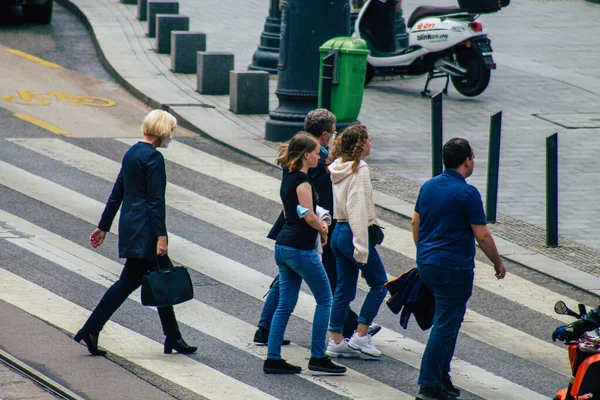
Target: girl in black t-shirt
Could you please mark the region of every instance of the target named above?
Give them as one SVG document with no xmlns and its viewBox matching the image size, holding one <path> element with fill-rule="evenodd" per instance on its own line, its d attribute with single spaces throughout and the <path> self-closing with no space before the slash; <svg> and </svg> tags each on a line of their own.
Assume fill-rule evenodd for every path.
<svg viewBox="0 0 600 400">
<path fill-rule="evenodd" d="M 285 219 L 285 223 L 277 238 L 275 248 L 275 260 L 279 268 L 279 276 L 280 294 L 278 306 L 271 323 L 268 341 L 268 352 L 263 369 L 265 373 L 290 374 L 301 372 L 301 367 L 289 364 L 281 358 L 281 345 L 287 324 L 297 302 L 302 281 L 306 281 L 317 302 L 313 323 L 311 357 L 308 366 L 310 370 L 332 373 L 342 373 L 346 371 L 345 367 L 333 363 L 325 354 L 325 342 L 330 315 L 332 295 L 327 276 L 318 253 L 315 249 L 315 244 L 318 234 L 323 245 L 327 242 L 327 224 L 320 222 L 315 212 L 317 202 L 316 195 L 309 181 L 307 173 L 309 168 L 315 167 L 318 163 L 320 147 L 316 139 L 305 133 L 299 133 L 293 137 L 289 143 L 281 145 L 276 163 L 285 170 L 280 191 Z"/>
</svg>

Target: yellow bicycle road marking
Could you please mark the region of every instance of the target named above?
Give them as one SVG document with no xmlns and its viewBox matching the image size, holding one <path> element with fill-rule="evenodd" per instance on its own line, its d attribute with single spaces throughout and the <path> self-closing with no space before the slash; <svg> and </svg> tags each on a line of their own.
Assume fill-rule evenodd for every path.
<svg viewBox="0 0 600 400">
<path fill-rule="evenodd" d="M 29 60 L 40 64 L 50 68 L 63 68 L 63 67 L 59 65 L 42 59 L 24 52 L 18 50 L 7 48 L 6 47 L 6 51 L 13 54 L 24 58 Z"/>
<path fill-rule="evenodd" d="M 70 133 L 62 129 L 27 114 L 14 114 L 14 116 L 18 118 L 40 127 L 58 135 L 70 135 Z"/>
</svg>

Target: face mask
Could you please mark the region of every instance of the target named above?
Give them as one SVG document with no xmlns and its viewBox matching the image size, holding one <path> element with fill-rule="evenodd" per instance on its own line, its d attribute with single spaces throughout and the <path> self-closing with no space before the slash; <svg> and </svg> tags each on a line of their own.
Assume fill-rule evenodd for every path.
<svg viewBox="0 0 600 400">
<path fill-rule="evenodd" d="M 164 148 L 168 148 L 169 145 L 172 139 L 170 137 L 162 141 L 160 145 L 159 146 L 159 147 Z"/>
<path fill-rule="evenodd" d="M 335 132 L 334 134 L 332 134 L 328 142 L 326 147 L 330 147 L 334 140 L 336 136 Z"/>
</svg>

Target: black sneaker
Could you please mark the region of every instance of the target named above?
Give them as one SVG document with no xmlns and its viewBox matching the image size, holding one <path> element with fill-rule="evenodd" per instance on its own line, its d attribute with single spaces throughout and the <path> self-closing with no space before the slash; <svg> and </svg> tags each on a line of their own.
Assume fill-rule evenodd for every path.
<svg viewBox="0 0 600 400">
<path fill-rule="evenodd" d="M 376 335 L 381 329 L 381 326 L 377 324 L 372 324 L 368 329 L 368 335 L 372 337 Z"/>
<path fill-rule="evenodd" d="M 457 398 L 456 396 L 452 395 L 445 390 L 439 383 L 436 387 L 431 387 L 421 386 L 417 396 L 416 395 L 416 400 L 456 400 Z"/>
<path fill-rule="evenodd" d="M 345 373 L 347 369 L 343 366 L 333 363 L 329 357 L 325 356 L 320 358 L 311 357 L 308 366 L 309 370 L 330 373 Z"/>
<path fill-rule="evenodd" d="M 259 344 L 266 345 L 268 344 L 269 330 L 266 329 L 262 327 L 258 327 L 258 328 L 254 336 L 253 342 Z M 290 340 L 283 339 L 285 340 L 282 341 L 282 345 L 288 345 L 290 344 Z"/>
<path fill-rule="evenodd" d="M 302 368 L 298 366 L 292 365 L 286 362 L 285 360 L 281 359 L 276 360 L 272 359 L 266 359 L 264 363 L 263 368 L 264 373 L 271 374 L 297 374 L 301 372 Z"/>
<path fill-rule="evenodd" d="M 455 396 L 458 397 L 460 396 L 460 390 L 453 385 L 451 378 L 448 372 L 444 371 L 442 374 L 440 381 L 440 385 L 450 394 Z"/>
</svg>

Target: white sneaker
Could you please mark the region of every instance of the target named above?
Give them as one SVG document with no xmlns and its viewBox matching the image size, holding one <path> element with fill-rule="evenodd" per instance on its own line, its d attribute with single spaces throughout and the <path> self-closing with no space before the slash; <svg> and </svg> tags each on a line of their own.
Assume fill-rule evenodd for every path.
<svg viewBox="0 0 600 400">
<path fill-rule="evenodd" d="M 360 351 L 362 354 L 367 355 L 371 357 L 380 357 L 382 353 L 372 344 L 371 340 L 371 336 L 367 335 L 361 338 L 356 331 L 348 342 L 348 346 L 352 349 Z"/>
<path fill-rule="evenodd" d="M 348 339 L 344 338 L 340 343 L 336 344 L 334 340 L 330 339 L 327 348 L 326 353 L 329 357 L 334 358 L 356 358 L 360 357 L 360 351 L 354 350 L 348 346 Z"/>
</svg>

